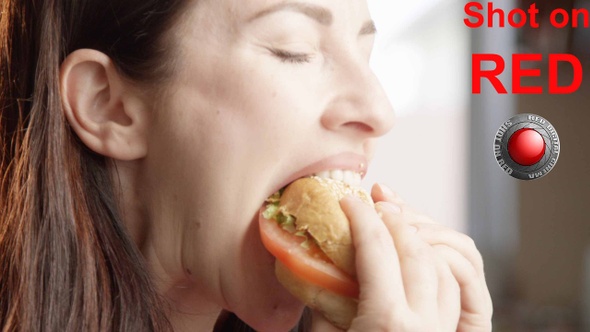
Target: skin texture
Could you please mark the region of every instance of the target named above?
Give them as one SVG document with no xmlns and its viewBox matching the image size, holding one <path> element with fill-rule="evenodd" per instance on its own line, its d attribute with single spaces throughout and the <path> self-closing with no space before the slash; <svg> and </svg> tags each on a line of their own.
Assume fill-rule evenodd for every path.
<svg viewBox="0 0 590 332">
<path fill-rule="evenodd" d="M 116 161 L 113 174 L 120 197 L 122 213 L 130 233 L 146 258 L 160 292 L 170 303 L 169 316 L 177 331 L 210 331 L 222 308 L 232 311 L 258 331 L 282 331 L 294 326 L 304 307 L 280 286 L 274 275 L 274 259 L 263 247 L 258 235 L 257 212 L 264 200 L 299 171 L 322 160 L 321 169 L 356 168 L 359 160 L 371 160 L 376 139 L 390 130 L 393 124 L 393 110 L 368 64 L 374 38 L 366 3 L 360 0 L 330 0 L 294 1 L 295 4 L 271 13 L 267 10 L 283 2 L 276 0 L 203 0 L 191 6 L 169 35 L 175 40 L 174 73 L 169 80 L 150 89 L 121 77 L 111 60 L 101 52 L 85 49 L 72 52 L 61 66 L 61 90 L 65 114 L 73 129 L 89 148 Z M 430 282 L 437 285 L 439 274 L 447 280 L 444 287 L 433 286 L 427 294 L 416 293 L 411 303 L 424 306 L 403 331 L 422 327 L 409 324 L 426 317 L 429 331 L 446 330 L 456 324 L 463 304 L 466 312 L 475 311 L 475 324 L 490 322 L 491 310 L 486 289 L 468 299 L 458 298 L 456 276 L 474 266 L 466 257 L 480 257 L 475 248 L 443 255 L 420 236 L 408 235 L 410 242 L 427 249 L 426 259 L 416 261 L 408 271 L 421 270 L 413 284 L 383 276 L 385 272 L 400 274 L 405 266 L 391 236 L 375 240 L 357 227 L 352 230 L 361 253 L 357 257 L 362 294 L 359 319 L 353 322 L 353 328 L 361 329 L 378 315 L 385 315 L 388 324 L 400 324 L 400 311 L 388 311 L 395 299 L 378 295 L 382 290 L 398 289 L 391 296 L 398 296 L 403 288 Z M 421 219 L 408 212 L 402 221 L 349 203 L 345 211 L 357 226 L 366 222 L 390 231 Z M 449 291 L 444 304 L 453 312 L 445 322 L 439 319 L 435 296 L 439 289 Z M 470 276 L 483 285 L 483 271 L 478 271 Z M 325 159 L 343 154 L 357 156 L 348 162 L 342 158 Z M 435 238 L 440 242 L 450 241 L 450 232 Z M 394 240 L 403 243 L 403 232 Z M 378 200 L 393 200 L 381 195 Z M 415 277 L 409 271 L 404 278 Z"/>
</svg>

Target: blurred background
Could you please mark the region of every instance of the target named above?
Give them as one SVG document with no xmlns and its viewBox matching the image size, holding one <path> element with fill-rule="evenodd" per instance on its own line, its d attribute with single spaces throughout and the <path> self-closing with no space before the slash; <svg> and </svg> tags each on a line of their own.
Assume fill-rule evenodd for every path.
<svg viewBox="0 0 590 332">
<path fill-rule="evenodd" d="M 590 0 L 537 1 L 539 29 L 523 28 L 467 28 L 463 22 L 465 1 L 446 0 L 385 1 L 368 0 L 379 33 L 372 59 L 372 65 L 396 110 L 397 122 L 392 132 L 382 139 L 365 182 L 366 187 L 378 181 L 391 187 L 413 206 L 441 223 L 471 234 L 485 259 L 487 280 L 494 302 L 494 331 L 530 331 L 557 332 L 590 331 L 590 27 L 556 29 L 548 22 L 549 15 L 554 8 L 590 10 Z M 532 181 L 519 181 L 505 174 L 496 163 L 493 152 L 494 135 L 502 123 L 517 113 L 533 113 L 543 116 L 554 125 L 560 137 L 561 151 L 557 165 L 546 177 Z M 511 55 L 515 53 L 542 53 L 544 60 L 530 65 L 541 70 L 541 77 L 529 77 L 522 80 L 524 86 L 542 86 L 546 93 L 534 95 L 497 94 L 488 81 L 483 81 L 481 94 L 471 95 L 471 55 L 475 53 L 494 53 L 504 56 L 507 70 L 501 80 L 510 92 Z M 581 88 L 571 95 L 548 95 L 548 57 L 549 53 L 572 53 L 583 63 L 584 78 Z M 492 4 L 508 13 L 513 8 L 528 9 L 533 0 L 496 0 Z M 559 83 L 567 86 L 572 80 L 571 65 L 559 66 Z"/>
</svg>

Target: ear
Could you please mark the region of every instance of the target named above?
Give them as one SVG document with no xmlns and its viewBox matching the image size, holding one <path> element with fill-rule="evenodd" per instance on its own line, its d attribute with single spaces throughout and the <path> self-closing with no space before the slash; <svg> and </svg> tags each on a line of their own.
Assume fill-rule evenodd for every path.
<svg viewBox="0 0 590 332">
<path fill-rule="evenodd" d="M 89 49 L 79 49 L 70 54 L 61 65 L 60 78 L 60 93 L 66 118 L 75 132 L 86 146 L 95 152 L 108 157 L 119 160 L 134 160 L 144 157 L 147 152 L 147 125 L 150 113 L 135 87 L 121 77 L 110 58 L 102 52 Z"/>
</svg>

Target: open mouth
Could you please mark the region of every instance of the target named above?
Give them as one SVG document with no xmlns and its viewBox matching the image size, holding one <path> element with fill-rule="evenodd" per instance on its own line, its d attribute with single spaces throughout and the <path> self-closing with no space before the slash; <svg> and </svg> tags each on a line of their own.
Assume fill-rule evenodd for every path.
<svg viewBox="0 0 590 332">
<path fill-rule="evenodd" d="M 336 180 L 337 181 L 341 181 L 353 187 L 360 187 L 362 178 L 362 174 L 361 173 L 348 170 L 334 169 L 336 170 L 331 170 L 323 171 L 310 175 L 312 176 L 316 176 L 320 178 Z"/>
</svg>

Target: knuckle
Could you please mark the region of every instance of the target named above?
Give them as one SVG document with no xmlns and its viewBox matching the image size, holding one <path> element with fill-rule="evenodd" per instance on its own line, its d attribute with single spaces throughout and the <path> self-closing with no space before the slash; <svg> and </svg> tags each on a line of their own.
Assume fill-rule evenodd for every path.
<svg viewBox="0 0 590 332">
<path fill-rule="evenodd" d="M 452 294 L 457 297 L 460 297 L 461 293 L 461 289 L 458 283 L 459 282 L 456 282 L 455 278 L 451 276 L 450 280 L 446 283 L 446 287 L 448 287 L 448 290 L 450 294 Z"/>
<path fill-rule="evenodd" d="M 459 234 L 461 241 L 465 243 L 466 245 L 467 246 L 473 250 L 477 250 L 475 242 L 471 237 L 463 233 L 459 233 Z"/>
<path fill-rule="evenodd" d="M 467 268 L 469 269 L 465 269 L 463 277 L 463 284 L 467 286 L 472 284 L 475 283 L 479 283 L 479 276 L 477 272 L 472 268 Z"/>
<path fill-rule="evenodd" d="M 466 246 L 469 250 L 474 260 L 472 263 L 477 270 L 479 271 L 483 271 L 484 263 L 483 258 L 476 245 L 474 240 L 472 238 L 465 234 L 461 234 L 462 240 L 466 245 Z"/>
<path fill-rule="evenodd" d="M 484 269 L 484 263 L 483 258 L 480 252 L 478 251 L 476 251 L 475 258 L 476 261 L 474 263 L 476 269 L 482 273 L 483 273 Z"/>
<path fill-rule="evenodd" d="M 404 258 L 416 260 L 430 262 L 434 262 L 434 256 L 432 251 L 433 249 L 428 246 L 416 242 L 412 242 L 407 244 L 401 251 L 401 254 Z"/>
<path fill-rule="evenodd" d="M 474 255 L 474 262 L 472 262 L 472 263 L 474 267 L 477 272 L 482 274 L 483 276 L 484 270 L 484 262 L 482 257 L 480 253 L 477 250 Z"/>
<path fill-rule="evenodd" d="M 402 317 L 395 317 L 391 320 L 386 323 L 388 324 L 382 327 L 386 328 L 382 331 L 402 331 L 404 332 L 417 331 L 417 327 L 413 319 L 408 319 L 409 315 L 405 315 Z"/>
<path fill-rule="evenodd" d="M 440 283 L 451 286 L 457 286 L 457 283 L 455 278 L 450 269 L 447 269 L 440 273 L 439 272 L 439 277 Z"/>
</svg>

